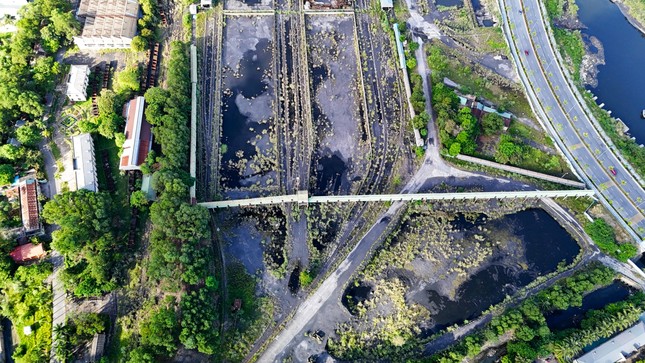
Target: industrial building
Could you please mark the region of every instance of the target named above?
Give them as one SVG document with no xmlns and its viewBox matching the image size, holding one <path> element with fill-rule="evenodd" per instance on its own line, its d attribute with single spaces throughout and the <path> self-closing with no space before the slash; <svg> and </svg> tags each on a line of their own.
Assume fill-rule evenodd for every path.
<svg viewBox="0 0 645 363">
<path fill-rule="evenodd" d="M 70 100 L 75 102 L 87 100 L 87 88 L 89 81 L 90 69 L 88 65 L 71 65 L 66 84 L 67 87 L 66 94 Z"/>
<path fill-rule="evenodd" d="M 639 321 L 638 323 L 593 349 L 584 355 L 574 360 L 574 363 L 612 363 L 625 361 L 626 359 L 645 345 L 645 323 Z"/>
<path fill-rule="evenodd" d="M 139 4 L 137 0 L 81 0 L 79 6 L 76 17 L 85 22 L 81 35 L 73 37 L 75 44 L 82 50 L 88 50 L 129 48 L 132 40 L 136 36 L 138 15 L 139 11 Z"/>
<path fill-rule="evenodd" d="M 145 102 L 144 97 L 140 96 L 131 100 L 125 105 L 123 115 L 126 119 L 125 137 L 125 141 L 122 147 L 122 152 L 119 167 L 120 170 L 140 170 L 140 165 L 143 164 L 152 146 L 152 134 L 151 125 L 145 120 L 144 113 Z"/>
<path fill-rule="evenodd" d="M 72 137 L 73 151 L 72 168 L 74 175 L 75 190 L 84 189 L 95 192 L 98 192 L 98 186 L 96 164 L 93 140 L 89 133 L 77 135 Z"/>
</svg>

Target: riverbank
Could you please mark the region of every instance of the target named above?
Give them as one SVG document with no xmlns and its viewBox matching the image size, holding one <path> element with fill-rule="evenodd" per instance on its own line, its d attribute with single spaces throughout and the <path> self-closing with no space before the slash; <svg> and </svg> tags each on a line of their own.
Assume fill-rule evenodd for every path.
<svg viewBox="0 0 645 363">
<path fill-rule="evenodd" d="M 619 0 L 614 2 L 617 5 L 621 12 L 629 22 L 633 26 L 645 35 L 645 5 L 641 5 L 637 0 Z M 643 13 L 643 19 L 638 19 L 631 13 Z M 640 5 L 644 9 L 637 9 Z"/>
</svg>

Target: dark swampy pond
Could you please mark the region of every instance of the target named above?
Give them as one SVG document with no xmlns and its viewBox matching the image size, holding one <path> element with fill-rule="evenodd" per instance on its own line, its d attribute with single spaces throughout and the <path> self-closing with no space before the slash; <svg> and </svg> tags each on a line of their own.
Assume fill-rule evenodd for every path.
<svg viewBox="0 0 645 363">
<path fill-rule="evenodd" d="M 485 310 L 503 301 L 506 296 L 512 296 L 540 276 L 556 271 L 560 264 L 568 265 L 572 263 L 581 250 L 580 246 L 562 226 L 546 212 L 541 209 L 529 209 L 494 219 L 490 219 L 484 215 L 466 217 L 460 214 L 451 222 L 452 228 L 465 238 L 474 242 L 476 236 L 489 233 L 486 241 L 492 242 L 492 254 L 472 270 L 466 280 L 455 280 L 451 277 L 446 279 L 436 279 L 436 271 L 428 270 L 422 273 L 429 275 L 425 278 L 409 278 L 411 271 L 406 275 L 399 275 L 398 270 L 391 270 L 387 275 L 391 277 L 397 276 L 407 283 L 407 298 L 411 302 L 420 304 L 429 310 L 431 318 L 425 325 L 423 335 L 428 335 L 445 329 L 446 327 L 479 317 Z M 344 291 L 342 301 L 351 313 L 355 313 L 355 305 L 371 297 L 373 285 L 359 281 L 348 286 Z M 457 285 L 445 290 L 452 280 Z M 426 284 L 426 278 L 436 282 Z M 401 230 L 406 230 L 406 224 L 402 224 Z M 448 297 L 446 291 L 453 291 Z M 425 248 L 432 248 L 431 244 Z"/>
<path fill-rule="evenodd" d="M 612 284 L 594 291 L 584 296 L 581 307 L 574 307 L 566 310 L 553 312 L 546 317 L 548 327 L 553 331 L 562 330 L 579 326 L 588 311 L 602 308 L 608 304 L 624 300 L 633 292 L 633 289 L 622 283 L 616 281 Z"/>
<path fill-rule="evenodd" d="M 507 295 L 512 295 L 519 289 L 534 281 L 536 277 L 555 271 L 560 263 L 571 264 L 580 251 L 579 245 L 561 225 L 542 209 L 529 209 L 487 222 L 487 228 L 512 228 L 515 235 L 523 240 L 524 256 L 498 255 L 485 267 L 473 275 L 468 280 L 458 287 L 455 301 L 430 288 L 426 291 L 427 301 L 425 305 L 430 308 L 434 325 L 431 331 L 439 331 L 451 325 L 474 319 L 491 306 L 502 302 Z M 461 217 L 456 223 L 466 230 L 475 230 L 481 225 L 480 221 L 471 222 Z M 518 262 L 523 260 L 526 265 L 520 267 Z"/>
<path fill-rule="evenodd" d="M 435 4 L 438 6 L 442 6 L 449 7 L 455 6 L 462 7 L 464 3 L 462 2 L 465 0 L 435 0 Z"/>
<path fill-rule="evenodd" d="M 261 176 L 266 171 L 256 172 L 247 163 L 259 154 L 256 148 L 250 141 L 256 139 L 256 135 L 263 135 L 269 131 L 269 124 L 266 120 L 272 118 L 272 110 L 258 102 L 261 97 L 272 97 L 273 90 L 271 80 L 267 73 L 272 64 L 271 43 L 269 39 L 260 38 L 255 49 L 244 52 L 235 76 L 229 76 L 227 80 L 229 91 L 223 96 L 222 103 L 223 107 L 222 136 L 223 149 L 221 173 L 223 177 L 223 186 L 227 188 L 236 188 L 249 186 L 247 181 L 251 180 L 255 177 Z M 258 149 L 265 150 L 272 147 L 270 143 L 261 140 L 258 144 Z M 246 159 L 246 167 L 242 165 Z"/>
</svg>

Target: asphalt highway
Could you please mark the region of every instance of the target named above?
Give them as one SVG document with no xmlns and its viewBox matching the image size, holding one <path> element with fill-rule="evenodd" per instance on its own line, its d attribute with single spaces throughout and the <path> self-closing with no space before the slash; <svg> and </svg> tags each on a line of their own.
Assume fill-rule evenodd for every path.
<svg viewBox="0 0 645 363">
<path fill-rule="evenodd" d="M 601 193 L 608 203 L 622 219 L 633 231 L 633 237 L 641 241 L 645 235 L 645 217 L 643 211 L 645 200 L 645 192 L 642 187 L 621 163 L 594 127 L 593 121 L 584 111 L 561 69 L 551 44 L 539 6 L 538 0 L 505 0 L 505 14 L 513 40 L 517 48 L 516 62 L 520 72 L 525 72 L 541 108 L 548 118 L 547 122 L 553 126 L 551 131 L 556 133 L 573 158 L 572 162 L 579 166 L 578 170 L 586 176 L 598 193 Z"/>
</svg>

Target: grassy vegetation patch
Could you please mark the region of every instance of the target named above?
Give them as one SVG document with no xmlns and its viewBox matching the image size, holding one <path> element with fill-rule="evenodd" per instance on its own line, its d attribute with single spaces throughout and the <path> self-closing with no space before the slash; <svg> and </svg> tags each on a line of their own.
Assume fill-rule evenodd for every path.
<svg viewBox="0 0 645 363">
<path fill-rule="evenodd" d="M 590 223 L 585 226 L 585 230 L 594 242 L 602 251 L 615 258 L 625 263 L 630 258 L 634 257 L 638 252 L 638 248 L 630 243 L 623 244 L 619 244 L 616 242 L 614 230 L 604 219 L 599 218 Z"/>
<path fill-rule="evenodd" d="M 501 109 L 508 110 L 520 117 L 532 117 L 532 111 L 522 89 L 488 70 L 470 61 L 461 54 L 438 41 L 433 40 L 427 48 L 428 58 L 428 63 L 433 72 L 433 82 L 440 82 L 446 77 L 459 84 L 463 92 L 477 95 L 495 103 Z"/>
</svg>

